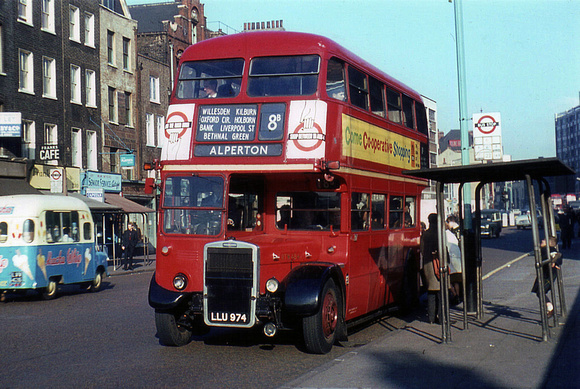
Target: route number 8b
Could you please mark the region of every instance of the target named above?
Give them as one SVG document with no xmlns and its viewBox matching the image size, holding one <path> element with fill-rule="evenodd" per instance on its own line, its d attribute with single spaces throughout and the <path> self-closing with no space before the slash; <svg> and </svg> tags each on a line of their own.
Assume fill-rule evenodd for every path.
<svg viewBox="0 0 580 389">
<path fill-rule="evenodd" d="M 268 118 L 268 129 L 269 131 L 273 131 L 277 130 L 278 126 L 278 123 L 281 122 L 282 118 L 281 114 L 270 114 Z"/>
</svg>

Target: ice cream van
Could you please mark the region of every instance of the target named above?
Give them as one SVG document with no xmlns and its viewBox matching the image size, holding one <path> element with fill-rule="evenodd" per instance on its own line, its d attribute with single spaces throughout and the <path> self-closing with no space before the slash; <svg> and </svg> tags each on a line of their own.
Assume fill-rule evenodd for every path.
<svg viewBox="0 0 580 389">
<path fill-rule="evenodd" d="M 94 224 L 89 208 L 82 200 L 68 196 L 44 195 L 15 195 L 11 196 L 0 196 L 0 296 L 4 297 L 7 292 L 23 292 L 29 290 L 39 290 L 45 299 L 51 299 L 57 294 L 58 286 L 62 284 L 78 284 L 96 292 L 101 288 L 103 278 L 108 275 L 107 264 L 108 254 L 96 250 Z"/>
</svg>

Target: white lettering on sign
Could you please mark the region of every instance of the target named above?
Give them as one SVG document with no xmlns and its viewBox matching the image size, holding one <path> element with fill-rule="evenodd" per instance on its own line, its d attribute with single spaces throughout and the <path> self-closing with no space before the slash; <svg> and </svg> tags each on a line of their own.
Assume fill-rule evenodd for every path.
<svg viewBox="0 0 580 389">
<path fill-rule="evenodd" d="M 57 148 L 53 149 L 41 149 L 39 153 L 39 156 L 40 160 L 59 160 L 60 158 L 59 150 L 60 149 Z"/>
</svg>

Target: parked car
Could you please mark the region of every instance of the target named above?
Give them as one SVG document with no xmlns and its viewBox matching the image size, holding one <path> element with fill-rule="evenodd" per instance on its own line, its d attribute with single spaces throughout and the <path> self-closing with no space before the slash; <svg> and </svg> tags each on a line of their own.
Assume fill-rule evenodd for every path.
<svg viewBox="0 0 580 389">
<path fill-rule="evenodd" d="M 531 228 L 532 217 L 529 211 L 525 212 L 520 215 L 516 216 L 515 221 L 515 222 L 517 229 L 522 229 Z M 541 213 L 540 210 L 536 210 L 537 214 L 538 227 L 541 229 L 543 228 L 543 218 Z"/>
<path fill-rule="evenodd" d="M 502 227 L 502 218 L 501 211 L 494 209 L 487 209 L 481 211 L 481 235 L 483 236 L 494 237 L 499 238 L 501 233 Z"/>
<path fill-rule="evenodd" d="M 528 213 L 524 213 L 515 217 L 515 224 L 517 228 L 518 229 L 522 229 L 531 228 L 532 224 L 531 223 L 531 215 Z"/>
</svg>

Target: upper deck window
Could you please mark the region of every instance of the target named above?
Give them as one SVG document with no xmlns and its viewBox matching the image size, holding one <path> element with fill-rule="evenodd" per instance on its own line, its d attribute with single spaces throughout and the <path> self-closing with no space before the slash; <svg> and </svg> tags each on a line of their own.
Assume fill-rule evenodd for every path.
<svg viewBox="0 0 580 389">
<path fill-rule="evenodd" d="M 414 116 L 413 101 L 410 97 L 403 95 L 403 100 L 402 98 L 403 106 L 403 121 L 405 126 L 412 129 L 414 128 Z"/>
<path fill-rule="evenodd" d="M 215 98 L 229 98 L 237 96 L 240 92 L 244 63 L 244 59 L 228 59 L 224 60 L 216 60 L 189 62 L 183 63 L 180 69 L 176 92 L 176 98 L 182 99 Z"/>
<path fill-rule="evenodd" d="M 396 123 L 402 123 L 401 104 L 401 96 L 399 92 L 387 88 L 386 90 L 388 110 L 388 119 Z"/>
<path fill-rule="evenodd" d="M 378 116 L 385 117 L 385 110 L 384 97 L 383 88 L 384 90 L 383 84 L 379 81 L 372 77 L 369 77 L 370 95 L 370 103 L 371 111 Z"/>
<path fill-rule="evenodd" d="M 342 101 L 346 101 L 346 93 L 344 67 L 344 62 L 341 61 L 335 58 L 331 58 L 328 63 L 327 69 L 327 73 L 326 90 L 329 97 Z"/>
<path fill-rule="evenodd" d="M 368 110 L 368 87 L 367 76 L 363 73 L 354 68 L 349 67 L 348 73 L 349 77 L 349 87 L 350 99 L 352 104 L 363 109 Z"/>
<path fill-rule="evenodd" d="M 248 84 L 248 96 L 300 96 L 311 95 L 315 93 L 317 89 L 318 76 L 320 67 L 320 57 L 316 55 L 307 55 L 303 56 L 271 57 L 265 57 L 255 58 L 251 61 Z"/>
<path fill-rule="evenodd" d="M 421 103 L 417 101 L 415 103 L 415 107 L 417 123 L 417 130 L 422 133 L 426 135 L 428 134 L 428 126 L 427 122 L 425 106 Z"/>
</svg>

